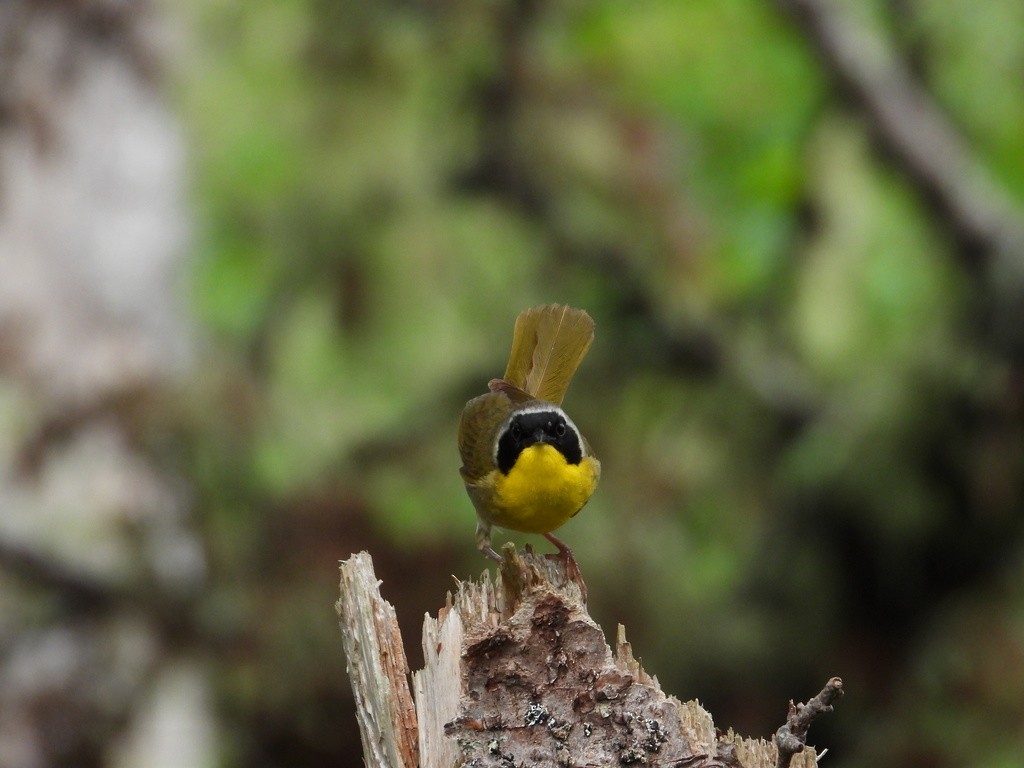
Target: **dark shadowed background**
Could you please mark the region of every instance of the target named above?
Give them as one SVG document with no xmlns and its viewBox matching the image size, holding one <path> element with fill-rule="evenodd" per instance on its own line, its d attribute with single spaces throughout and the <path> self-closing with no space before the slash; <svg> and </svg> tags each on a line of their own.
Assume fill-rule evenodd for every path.
<svg viewBox="0 0 1024 768">
<path fill-rule="evenodd" d="M 597 321 L 597 338 L 564 403 L 603 461 L 603 479 L 591 503 L 558 534 L 576 550 L 596 618 L 612 636 L 618 622 L 667 692 L 703 701 L 720 725 L 765 737 L 782 723 L 789 698 L 807 699 L 833 674 L 843 677 L 848 696 L 810 735 L 833 768 L 1010 768 L 1024 752 L 1024 15 L 1020 0 L 660 0 L 431 0 L 186 0 L 8 0 L 0 5 L 0 765 L 7 767 L 361 766 L 361 750 L 334 611 L 338 560 L 369 549 L 417 666 L 420 622 L 454 584 L 488 567 L 473 545 L 474 514 L 459 479 L 455 429 L 463 404 L 503 370 L 517 311 L 554 300 L 586 308 Z"/>
</svg>

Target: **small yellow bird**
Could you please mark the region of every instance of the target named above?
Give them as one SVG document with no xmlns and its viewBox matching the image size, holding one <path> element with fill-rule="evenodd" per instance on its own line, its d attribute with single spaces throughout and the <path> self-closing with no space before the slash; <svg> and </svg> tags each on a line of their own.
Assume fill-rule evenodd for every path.
<svg viewBox="0 0 1024 768">
<path fill-rule="evenodd" d="M 544 535 L 579 573 L 570 549 L 550 532 L 562 526 L 584 506 L 597 486 L 601 466 L 581 432 L 560 406 L 571 379 L 594 338 L 594 321 L 584 310 L 553 304 L 525 310 L 516 319 L 510 358 L 503 378 L 489 381 L 489 392 L 467 402 L 460 421 L 458 441 L 462 465 L 460 472 L 478 516 L 476 543 L 484 554 L 498 561 L 502 560 L 491 545 L 491 526 Z"/>
</svg>

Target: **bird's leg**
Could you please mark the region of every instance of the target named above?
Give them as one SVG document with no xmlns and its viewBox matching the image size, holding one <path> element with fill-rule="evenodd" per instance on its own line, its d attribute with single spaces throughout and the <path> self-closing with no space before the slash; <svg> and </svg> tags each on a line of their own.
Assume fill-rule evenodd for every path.
<svg viewBox="0 0 1024 768">
<path fill-rule="evenodd" d="M 570 580 L 576 582 L 580 589 L 584 604 L 587 600 L 587 588 L 572 550 L 552 533 L 548 532 L 543 534 L 551 543 L 557 547 L 559 551 L 558 555 L 549 555 L 547 556 L 565 560 L 566 577 Z"/>
<path fill-rule="evenodd" d="M 476 533 L 476 540 L 478 548 L 485 556 L 497 562 L 502 562 L 501 556 L 494 550 L 491 544 L 491 526 L 478 518 Z"/>
<path fill-rule="evenodd" d="M 559 551 L 559 557 L 566 560 L 567 562 L 571 562 L 573 567 L 578 571 L 578 567 L 573 553 L 569 547 L 552 533 L 548 532 L 543 534 L 552 544 L 556 546 Z"/>
</svg>

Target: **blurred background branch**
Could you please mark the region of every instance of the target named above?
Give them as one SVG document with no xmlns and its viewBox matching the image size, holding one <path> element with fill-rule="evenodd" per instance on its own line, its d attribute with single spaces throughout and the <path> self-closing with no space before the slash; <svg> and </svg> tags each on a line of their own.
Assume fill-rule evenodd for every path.
<svg viewBox="0 0 1024 768">
<path fill-rule="evenodd" d="M 987 331 L 997 346 L 1010 352 L 1018 363 L 1024 356 L 1024 336 L 1018 311 L 1024 300 L 1024 207 L 996 182 L 976 153 L 893 48 L 853 19 L 834 0 L 777 0 L 777 5 L 798 21 L 832 76 L 864 114 L 883 153 L 904 172 L 957 243 L 956 253 L 968 270 L 982 280 L 983 303 L 990 303 Z"/>
<path fill-rule="evenodd" d="M 906 174 L 927 201 L 935 206 L 937 218 L 946 223 L 960 245 L 959 254 L 969 268 L 987 271 L 999 257 L 1024 260 L 1024 216 L 1019 202 L 1012 199 L 991 177 L 963 137 L 890 46 L 852 19 L 833 0 L 777 0 L 777 5 L 797 20 L 833 77 L 868 118 L 872 131 L 884 151 Z"/>
</svg>

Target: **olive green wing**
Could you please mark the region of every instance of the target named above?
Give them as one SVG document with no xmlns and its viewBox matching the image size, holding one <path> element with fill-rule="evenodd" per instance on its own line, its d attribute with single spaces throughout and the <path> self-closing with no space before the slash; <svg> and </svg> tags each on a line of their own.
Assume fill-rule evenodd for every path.
<svg viewBox="0 0 1024 768">
<path fill-rule="evenodd" d="M 490 392 L 468 401 L 460 420 L 458 436 L 459 451 L 462 462 L 460 473 L 467 483 L 479 480 L 494 468 L 493 451 L 498 429 L 508 416 L 513 407 L 509 397 L 503 392 Z"/>
<path fill-rule="evenodd" d="M 503 380 L 539 399 L 561 404 L 576 369 L 592 343 L 594 336 L 594 321 L 585 311 L 564 305 L 552 304 L 524 310 L 516 320 L 510 357 Z"/>
</svg>

